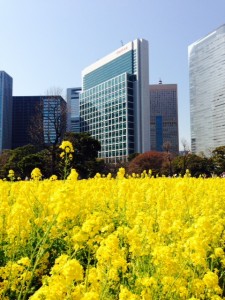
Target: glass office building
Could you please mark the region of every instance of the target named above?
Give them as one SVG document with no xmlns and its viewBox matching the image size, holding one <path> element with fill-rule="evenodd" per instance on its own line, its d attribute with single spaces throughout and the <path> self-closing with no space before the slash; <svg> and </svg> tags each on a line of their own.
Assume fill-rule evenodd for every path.
<svg viewBox="0 0 225 300">
<path fill-rule="evenodd" d="M 99 156 L 109 162 L 115 162 L 119 160 L 125 161 L 128 155 L 137 152 L 142 153 L 150 150 L 150 130 L 149 77 L 148 50 L 148 42 L 142 39 L 138 39 L 125 45 L 83 70 L 82 75 L 82 91 L 80 95 L 80 117 L 81 131 L 88 132 L 101 143 L 101 149 Z"/>
<path fill-rule="evenodd" d="M 160 152 L 165 151 L 165 148 L 168 147 L 170 152 L 179 154 L 178 114 L 177 84 L 164 84 L 160 81 L 158 85 L 150 85 L 150 132 L 151 150 L 158 151 Z"/>
<path fill-rule="evenodd" d="M 12 134 L 12 149 L 19 147 L 29 144 L 37 144 L 40 146 L 44 144 L 50 145 L 56 143 L 60 142 L 66 130 L 66 101 L 60 96 L 13 96 L 13 111 Z"/>
<path fill-rule="evenodd" d="M 189 54 L 189 73 L 190 95 L 191 132 L 191 148 L 193 153 L 204 152 L 207 156 L 210 151 L 219 146 L 225 145 L 225 24 L 203 38 L 190 45 L 188 50 Z"/>
<path fill-rule="evenodd" d="M 2 71 L 0 71 L 0 153 L 5 149 L 11 149 L 12 129 L 12 92 L 13 80 L 6 72 Z"/>
<path fill-rule="evenodd" d="M 67 91 L 67 130 L 68 132 L 72 132 L 79 133 L 80 131 L 80 112 L 79 101 L 79 97 L 81 90 L 80 86 L 75 88 L 68 88 Z"/>
<path fill-rule="evenodd" d="M 57 143 L 61 141 L 65 132 L 66 132 L 66 101 L 60 96 L 44 96 L 42 97 L 43 105 L 43 127 L 44 139 L 44 143 L 48 145 Z"/>
<path fill-rule="evenodd" d="M 13 96 L 13 108 L 12 131 L 12 149 L 34 143 L 34 139 L 36 140 L 36 135 L 38 135 L 37 141 L 42 144 L 43 144 L 42 111 L 42 96 Z"/>
</svg>

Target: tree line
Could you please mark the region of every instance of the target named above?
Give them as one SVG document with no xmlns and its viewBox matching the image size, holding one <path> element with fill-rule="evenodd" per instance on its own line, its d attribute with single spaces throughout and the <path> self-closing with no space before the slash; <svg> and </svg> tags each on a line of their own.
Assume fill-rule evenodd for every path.
<svg viewBox="0 0 225 300">
<path fill-rule="evenodd" d="M 67 132 L 64 136 L 64 140 L 68 140 L 72 143 L 74 150 L 73 156 L 70 163 L 70 167 L 75 169 L 79 174 L 79 179 L 85 179 L 93 177 L 98 173 L 105 175 L 111 172 L 113 176 L 116 176 L 117 172 L 120 167 L 124 167 L 127 174 L 140 174 L 145 170 L 151 170 L 152 176 L 184 176 L 188 168 L 192 177 L 197 177 L 202 176 L 206 177 L 217 176 L 223 176 L 225 173 L 225 146 L 216 147 L 211 153 L 211 157 L 207 157 L 202 154 L 200 155 L 193 154 L 188 151 L 183 151 L 182 155 L 175 155 L 169 152 L 169 149 L 165 148 L 163 152 L 150 151 L 142 154 L 136 153 L 129 156 L 127 162 L 107 163 L 102 159 L 98 159 L 98 152 L 101 148 L 101 144 L 88 133 L 77 133 Z M 5 150 L 0 156 L 0 179 L 7 178 L 8 170 L 14 170 L 16 178 L 24 179 L 29 178 L 31 173 L 34 168 L 39 168 L 45 178 L 50 178 L 51 175 L 57 175 L 58 178 L 62 178 L 63 163 L 60 154 L 59 144 L 44 146 L 30 144 L 11 150 Z"/>
<path fill-rule="evenodd" d="M 7 178 L 7 174 L 10 169 L 14 170 L 15 177 L 23 179 L 29 178 L 31 173 L 34 168 L 39 168 L 45 178 L 49 178 L 52 174 L 57 175 L 58 178 L 62 178 L 63 163 L 60 155 L 61 151 L 59 147 L 60 143 L 56 144 L 40 145 L 29 144 L 12 150 L 5 150 L 0 156 L 0 178 Z M 97 156 L 101 146 L 99 142 L 88 133 L 73 133 L 69 132 L 64 135 L 64 140 L 68 140 L 73 144 L 74 152 L 70 165 L 71 168 L 75 168 L 79 174 L 81 178 L 86 178 L 93 177 L 98 172 L 102 171 L 104 168 L 104 161 L 98 159 Z"/>
<path fill-rule="evenodd" d="M 220 176 L 225 176 L 225 146 L 221 146 L 214 149 L 209 157 L 207 157 L 203 154 L 198 155 L 194 154 L 189 151 L 185 150 L 182 154 L 178 155 L 174 155 L 168 151 L 160 152 L 152 151 L 137 155 L 128 165 L 128 174 L 133 172 L 139 174 L 146 170 L 151 169 L 152 173 L 155 177 L 156 175 L 163 176 L 161 175 L 170 176 L 185 176 L 187 169 L 192 177 L 197 177 L 201 176 L 205 177 Z"/>
</svg>

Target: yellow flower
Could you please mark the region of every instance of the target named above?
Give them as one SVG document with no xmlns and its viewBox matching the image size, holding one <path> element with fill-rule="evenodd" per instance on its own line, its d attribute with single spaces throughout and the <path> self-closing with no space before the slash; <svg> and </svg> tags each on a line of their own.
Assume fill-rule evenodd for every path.
<svg viewBox="0 0 225 300">
<path fill-rule="evenodd" d="M 75 169 L 71 169 L 71 173 L 70 174 L 67 178 L 67 180 L 77 181 L 75 180 L 77 180 L 79 175 Z"/>
<path fill-rule="evenodd" d="M 125 169 L 121 167 L 120 169 L 119 167 L 119 171 L 117 173 L 117 178 L 119 179 L 123 179 L 125 175 Z"/>
<path fill-rule="evenodd" d="M 215 257 L 223 258 L 225 253 L 224 254 L 224 250 L 220 247 L 214 249 Z"/>
<path fill-rule="evenodd" d="M 124 169 L 119 171 L 121 180 L 102 176 L 83 180 L 77 180 L 78 174 L 74 168 L 67 180 L 44 180 L 37 183 L 30 181 L 18 181 L 13 183 L 6 181 L 0 181 L 0 234 L 3 250 L 3 261 L 0 267 L 0 299 L 12 298 L 17 299 L 29 297 L 30 300 L 106 299 L 137 300 L 170 299 L 208 299 L 217 300 L 222 299 L 223 275 L 225 260 L 223 245 L 225 236 L 224 230 L 225 220 L 225 181 L 220 178 L 209 179 L 186 177 L 168 178 L 144 176 L 124 178 Z M 40 172 L 35 170 L 34 175 L 40 176 Z M 67 152 L 63 151 L 68 158 Z"/>
<path fill-rule="evenodd" d="M 51 181 L 54 181 L 58 179 L 56 175 L 52 175 L 50 178 Z"/>
<path fill-rule="evenodd" d="M 9 179 L 13 181 L 15 179 L 15 175 L 13 170 L 9 170 L 8 177 L 11 178 Z"/>
<path fill-rule="evenodd" d="M 80 299 L 83 300 L 99 300 L 100 298 L 98 293 L 94 292 L 86 292 L 82 298 Z"/>
<path fill-rule="evenodd" d="M 61 158 L 64 158 L 65 154 L 65 152 L 61 152 L 60 155 Z"/>
<path fill-rule="evenodd" d="M 73 146 L 71 142 L 69 141 L 63 141 L 61 145 L 58 147 L 60 148 L 66 152 L 67 153 L 75 152 L 74 151 Z"/>
<path fill-rule="evenodd" d="M 203 280 L 207 287 L 207 288 L 212 289 L 218 288 L 218 276 L 214 273 L 210 271 L 209 271 L 204 275 Z"/>
<path fill-rule="evenodd" d="M 42 176 L 42 174 L 39 168 L 35 168 L 31 173 L 31 178 L 35 180 L 40 180 Z"/>
<path fill-rule="evenodd" d="M 134 294 L 130 291 L 124 286 L 121 285 L 120 289 L 119 300 L 136 300 L 140 298 L 138 296 Z"/>
<path fill-rule="evenodd" d="M 30 259 L 28 257 L 24 257 L 17 261 L 18 264 L 25 266 L 30 266 Z"/>
</svg>

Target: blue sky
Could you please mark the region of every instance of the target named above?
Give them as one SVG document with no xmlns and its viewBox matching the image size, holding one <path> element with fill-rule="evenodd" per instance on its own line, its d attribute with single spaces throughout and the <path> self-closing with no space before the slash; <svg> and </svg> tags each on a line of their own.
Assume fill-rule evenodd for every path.
<svg viewBox="0 0 225 300">
<path fill-rule="evenodd" d="M 156 84 L 161 77 L 163 83 L 178 83 L 179 113 L 179 134 L 180 140 L 185 139 L 190 144 L 189 84 L 188 77 L 188 46 L 225 23 L 225 0 L 107 0 L 0 0 L 0 70 L 6 71 L 14 79 L 13 95 L 43 95 L 52 88 L 62 88 L 65 96 L 67 88 L 81 86 L 81 71 L 89 65 L 120 47 L 122 42 L 126 43 L 137 38 L 146 38 L 149 42 L 149 58 L 150 84 Z"/>
</svg>

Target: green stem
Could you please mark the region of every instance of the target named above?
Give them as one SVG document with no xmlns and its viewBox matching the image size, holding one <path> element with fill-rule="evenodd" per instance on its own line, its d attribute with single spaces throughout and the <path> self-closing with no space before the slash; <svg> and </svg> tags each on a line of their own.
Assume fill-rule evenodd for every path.
<svg viewBox="0 0 225 300">
<path fill-rule="evenodd" d="M 51 224 L 50 222 L 49 226 L 44 235 L 37 245 L 36 246 L 31 257 L 31 261 L 33 260 L 35 256 L 36 256 L 35 262 L 33 266 L 32 273 L 31 271 L 31 276 L 24 294 L 22 299 L 22 295 L 23 285 L 21 288 L 19 296 L 17 300 L 25 300 L 29 289 L 34 275 L 34 273 L 39 262 L 43 254 L 43 250 L 41 246 L 44 244 L 52 227 L 53 227 L 55 221 L 57 217 L 57 215 L 56 215 Z M 36 250 L 39 248 L 39 249 L 36 255 L 36 251 Z"/>
</svg>

